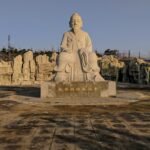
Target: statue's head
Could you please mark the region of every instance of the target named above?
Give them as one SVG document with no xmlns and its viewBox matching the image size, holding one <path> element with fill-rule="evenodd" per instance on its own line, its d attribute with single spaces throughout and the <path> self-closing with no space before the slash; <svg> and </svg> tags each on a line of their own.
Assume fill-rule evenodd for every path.
<svg viewBox="0 0 150 150">
<path fill-rule="evenodd" d="M 72 30 L 77 30 L 82 28 L 83 24 L 83 22 L 81 16 L 77 13 L 73 13 L 71 17 L 70 16 L 70 21 L 69 22 L 70 28 L 74 29 Z"/>
</svg>

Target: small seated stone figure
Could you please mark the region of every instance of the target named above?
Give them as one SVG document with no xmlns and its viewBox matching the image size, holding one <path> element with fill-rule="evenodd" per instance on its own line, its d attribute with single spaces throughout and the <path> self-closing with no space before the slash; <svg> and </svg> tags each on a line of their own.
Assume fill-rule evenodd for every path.
<svg viewBox="0 0 150 150">
<path fill-rule="evenodd" d="M 98 59 L 96 55 L 92 50 L 92 43 L 90 38 L 87 32 L 84 32 L 82 29 L 83 24 L 81 16 L 77 13 L 75 13 L 71 16 L 69 24 L 71 29 L 70 31 L 64 33 L 61 44 L 60 49 L 61 47 L 61 51 L 58 57 L 56 68 L 55 66 L 56 75 L 54 80 L 57 82 L 74 82 L 79 81 L 83 82 L 90 81 L 104 81 L 104 80 L 99 73 L 100 72 L 100 68 L 98 66 L 97 61 Z"/>
</svg>

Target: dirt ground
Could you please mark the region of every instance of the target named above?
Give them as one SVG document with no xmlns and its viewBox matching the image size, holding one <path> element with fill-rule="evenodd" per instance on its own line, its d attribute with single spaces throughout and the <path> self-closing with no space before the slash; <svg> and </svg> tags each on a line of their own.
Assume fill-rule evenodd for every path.
<svg viewBox="0 0 150 150">
<path fill-rule="evenodd" d="M 87 98 L 88 105 L 83 105 L 83 103 L 77 105 L 73 103 L 74 99 L 63 100 L 66 102 L 64 106 L 61 99 L 55 103 L 50 100 L 46 99 L 44 100 L 40 99 L 40 87 L 0 87 L 0 88 L 0 150 L 150 150 L 150 88 L 118 88 L 117 97 L 109 98 L 103 98 L 93 101 L 97 103 L 89 103 L 93 100 Z M 68 101 L 70 101 L 70 106 L 68 102 Z"/>
</svg>

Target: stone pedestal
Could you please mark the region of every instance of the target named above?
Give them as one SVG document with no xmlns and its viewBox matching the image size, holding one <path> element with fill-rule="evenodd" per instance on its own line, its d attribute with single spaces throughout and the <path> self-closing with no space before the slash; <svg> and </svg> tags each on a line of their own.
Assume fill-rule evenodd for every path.
<svg viewBox="0 0 150 150">
<path fill-rule="evenodd" d="M 67 84 L 68 83 L 63 83 L 47 82 L 43 82 L 41 85 L 41 98 L 55 98 L 78 97 L 80 98 L 85 97 L 103 97 L 116 96 L 116 83 L 112 81 L 102 81 L 100 82 L 74 82 Z"/>
</svg>

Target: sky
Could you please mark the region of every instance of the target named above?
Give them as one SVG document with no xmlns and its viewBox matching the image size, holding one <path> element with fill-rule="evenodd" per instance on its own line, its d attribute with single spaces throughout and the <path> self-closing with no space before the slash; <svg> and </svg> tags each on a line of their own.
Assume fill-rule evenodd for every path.
<svg viewBox="0 0 150 150">
<path fill-rule="evenodd" d="M 131 54 L 138 55 L 140 50 L 141 55 L 146 57 L 150 57 L 150 0 L 0 0 L 0 48 L 7 47 L 8 39 L 8 35 L 12 36 L 11 37 L 11 46 L 18 48 L 24 48 L 41 49 L 50 49 L 52 48 L 59 49 L 59 48 L 63 33 L 69 30 L 69 21 L 70 17 L 74 12 L 78 12 L 81 16 L 83 20 L 83 30 L 89 33 L 93 43 L 93 48 L 101 52 L 107 49 L 117 49 L 121 52 L 126 52 L 131 51 Z"/>
</svg>

